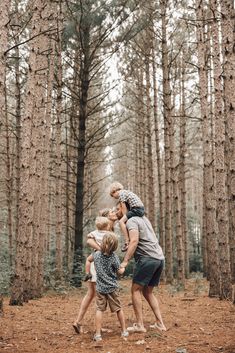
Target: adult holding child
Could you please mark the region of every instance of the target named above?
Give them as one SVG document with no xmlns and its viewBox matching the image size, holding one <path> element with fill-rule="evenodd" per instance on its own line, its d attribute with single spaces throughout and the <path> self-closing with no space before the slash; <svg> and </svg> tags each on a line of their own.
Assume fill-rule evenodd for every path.
<svg viewBox="0 0 235 353">
<path fill-rule="evenodd" d="M 102 241 L 103 236 L 109 231 L 113 231 L 114 224 L 117 220 L 117 216 L 115 211 L 111 209 L 106 208 L 99 211 L 99 215 L 96 219 L 96 228 L 98 228 L 87 235 L 87 244 L 95 250 L 100 250 L 100 245 Z M 75 332 L 79 334 L 83 332 L 82 322 L 85 315 L 91 303 L 96 295 L 96 272 L 93 264 L 92 263 L 91 272 L 91 277 L 86 274 L 87 286 L 87 292 L 82 301 L 79 310 L 77 318 L 73 324 L 73 329 L 74 327 Z"/>
<path fill-rule="evenodd" d="M 136 322 L 130 327 L 126 329 L 131 332 L 146 332 L 146 328 L 144 327 L 142 305 L 142 294 L 150 306 L 156 319 L 156 323 L 152 326 L 162 331 L 166 331 L 161 314 L 158 301 L 153 292 L 154 287 L 159 285 L 160 278 L 164 265 L 164 255 L 154 231 L 150 222 L 146 216 L 134 216 L 127 220 L 126 225 L 129 235 L 130 242 L 126 253 L 122 263 L 121 262 L 121 267 L 126 268 L 130 259 L 134 256 L 135 260 L 135 267 L 133 275 L 131 291 L 133 306 L 136 318 Z M 117 215 L 120 220 L 123 216 L 122 207 L 119 201 L 117 208 Z"/>
</svg>

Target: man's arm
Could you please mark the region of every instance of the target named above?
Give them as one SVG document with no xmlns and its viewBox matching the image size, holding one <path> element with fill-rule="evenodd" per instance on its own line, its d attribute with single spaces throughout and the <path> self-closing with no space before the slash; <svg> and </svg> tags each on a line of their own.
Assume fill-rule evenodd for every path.
<svg viewBox="0 0 235 353">
<path fill-rule="evenodd" d="M 139 233 L 137 229 L 131 229 L 129 232 L 130 242 L 128 248 L 128 249 L 122 263 L 121 262 L 121 267 L 124 268 L 126 267 L 129 261 L 133 256 L 137 247 L 139 240 Z"/>
</svg>

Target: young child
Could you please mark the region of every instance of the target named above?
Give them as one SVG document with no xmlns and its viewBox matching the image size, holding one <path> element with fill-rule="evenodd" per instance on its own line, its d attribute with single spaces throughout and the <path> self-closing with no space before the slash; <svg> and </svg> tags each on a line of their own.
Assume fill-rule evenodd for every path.
<svg viewBox="0 0 235 353">
<path fill-rule="evenodd" d="M 122 246 L 122 251 L 126 251 L 128 249 L 129 241 L 129 237 L 127 229 L 125 224 L 129 218 L 136 216 L 143 217 L 145 213 L 145 211 L 143 203 L 139 197 L 135 194 L 132 192 L 128 190 L 124 190 L 124 189 L 123 185 L 118 182 L 115 182 L 111 184 L 110 189 L 110 196 L 116 198 L 114 199 L 118 199 L 121 205 L 123 215 L 124 215 L 119 221 L 120 227 L 124 236 L 125 240 L 125 244 L 123 248 Z"/>
<path fill-rule="evenodd" d="M 100 250 L 100 246 L 103 238 L 106 233 L 110 230 L 110 222 L 108 218 L 102 216 L 98 216 L 96 219 L 95 224 L 97 229 L 93 231 L 87 235 L 87 239 L 92 239 L 93 241 L 92 248 L 96 250 Z M 91 280 L 92 282 L 96 282 L 96 272 L 94 267 L 94 263 L 90 264 L 86 259 L 85 272 L 86 274 L 84 280 L 85 281 Z"/>
<path fill-rule="evenodd" d="M 119 321 L 121 326 L 121 335 L 124 339 L 129 336 L 127 329 L 126 331 L 124 314 L 119 300 L 117 291 L 118 285 L 117 278 L 117 274 L 123 274 L 125 269 L 120 266 L 120 262 L 118 256 L 114 252 L 118 246 L 118 240 L 116 235 L 112 232 L 107 232 L 104 236 L 102 242 L 100 246 L 101 250 L 95 252 L 87 258 L 87 262 L 91 263 L 94 261 L 95 266 L 97 275 L 96 286 L 96 305 L 97 307 L 95 319 L 96 331 L 94 337 L 94 341 L 101 341 L 102 339 L 101 332 L 103 313 L 106 309 L 108 303 L 110 308 L 111 312 L 116 312 Z"/>
</svg>

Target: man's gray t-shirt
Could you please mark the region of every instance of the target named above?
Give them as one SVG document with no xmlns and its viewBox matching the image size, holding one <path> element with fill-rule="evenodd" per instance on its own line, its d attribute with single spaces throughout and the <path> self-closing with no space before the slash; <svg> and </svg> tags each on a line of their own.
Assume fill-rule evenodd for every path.
<svg viewBox="0 0 235 353">
<path fill-rule="evenodd" d="M 161 247 L 160 246 L 157 238 L 150 222 L 145 216 L 141 217 L 136 216 L 129 219 L 128 220 L 126 224 L 128 231 L 132 230 L 133 229 L 138 230 L 139 234 L 139 240 L 134 256 L 136 261 L 140 256 L 145 256 L 162 260 L 164 259 L 164 255 Z"/>
</svg>

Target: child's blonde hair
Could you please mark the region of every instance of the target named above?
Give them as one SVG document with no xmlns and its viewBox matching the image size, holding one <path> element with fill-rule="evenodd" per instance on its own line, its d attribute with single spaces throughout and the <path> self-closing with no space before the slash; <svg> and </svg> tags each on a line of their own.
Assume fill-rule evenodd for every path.
<svg viewBox="0 0 235 353">
<path fill-rule="evenodd" d="M 113 182 L 110 186 L 110 195 L 112 196 L 114 192 L 121 190 L 125 189 L 124 188 L 122 184 L 118 182 Z"/>
<path fill-rule="evenodd" d="M 111 232 L 107 232 L 104 236 L 102 240 L 102 242 L 100 246 L 101 250 L 102 253 L 106 255 L 110 255 L 117 249 L 118 245 L 118 239 L 115 233 Z"/>
<path fill-rule="evenodd" d="M 108 218 L 106 217 L 98 216 L 97 218 L 96 216 L 95 224 L 97 229 L 100 230 L 109 230 L 110 226 L 110 223 Z"/>
</svg>

